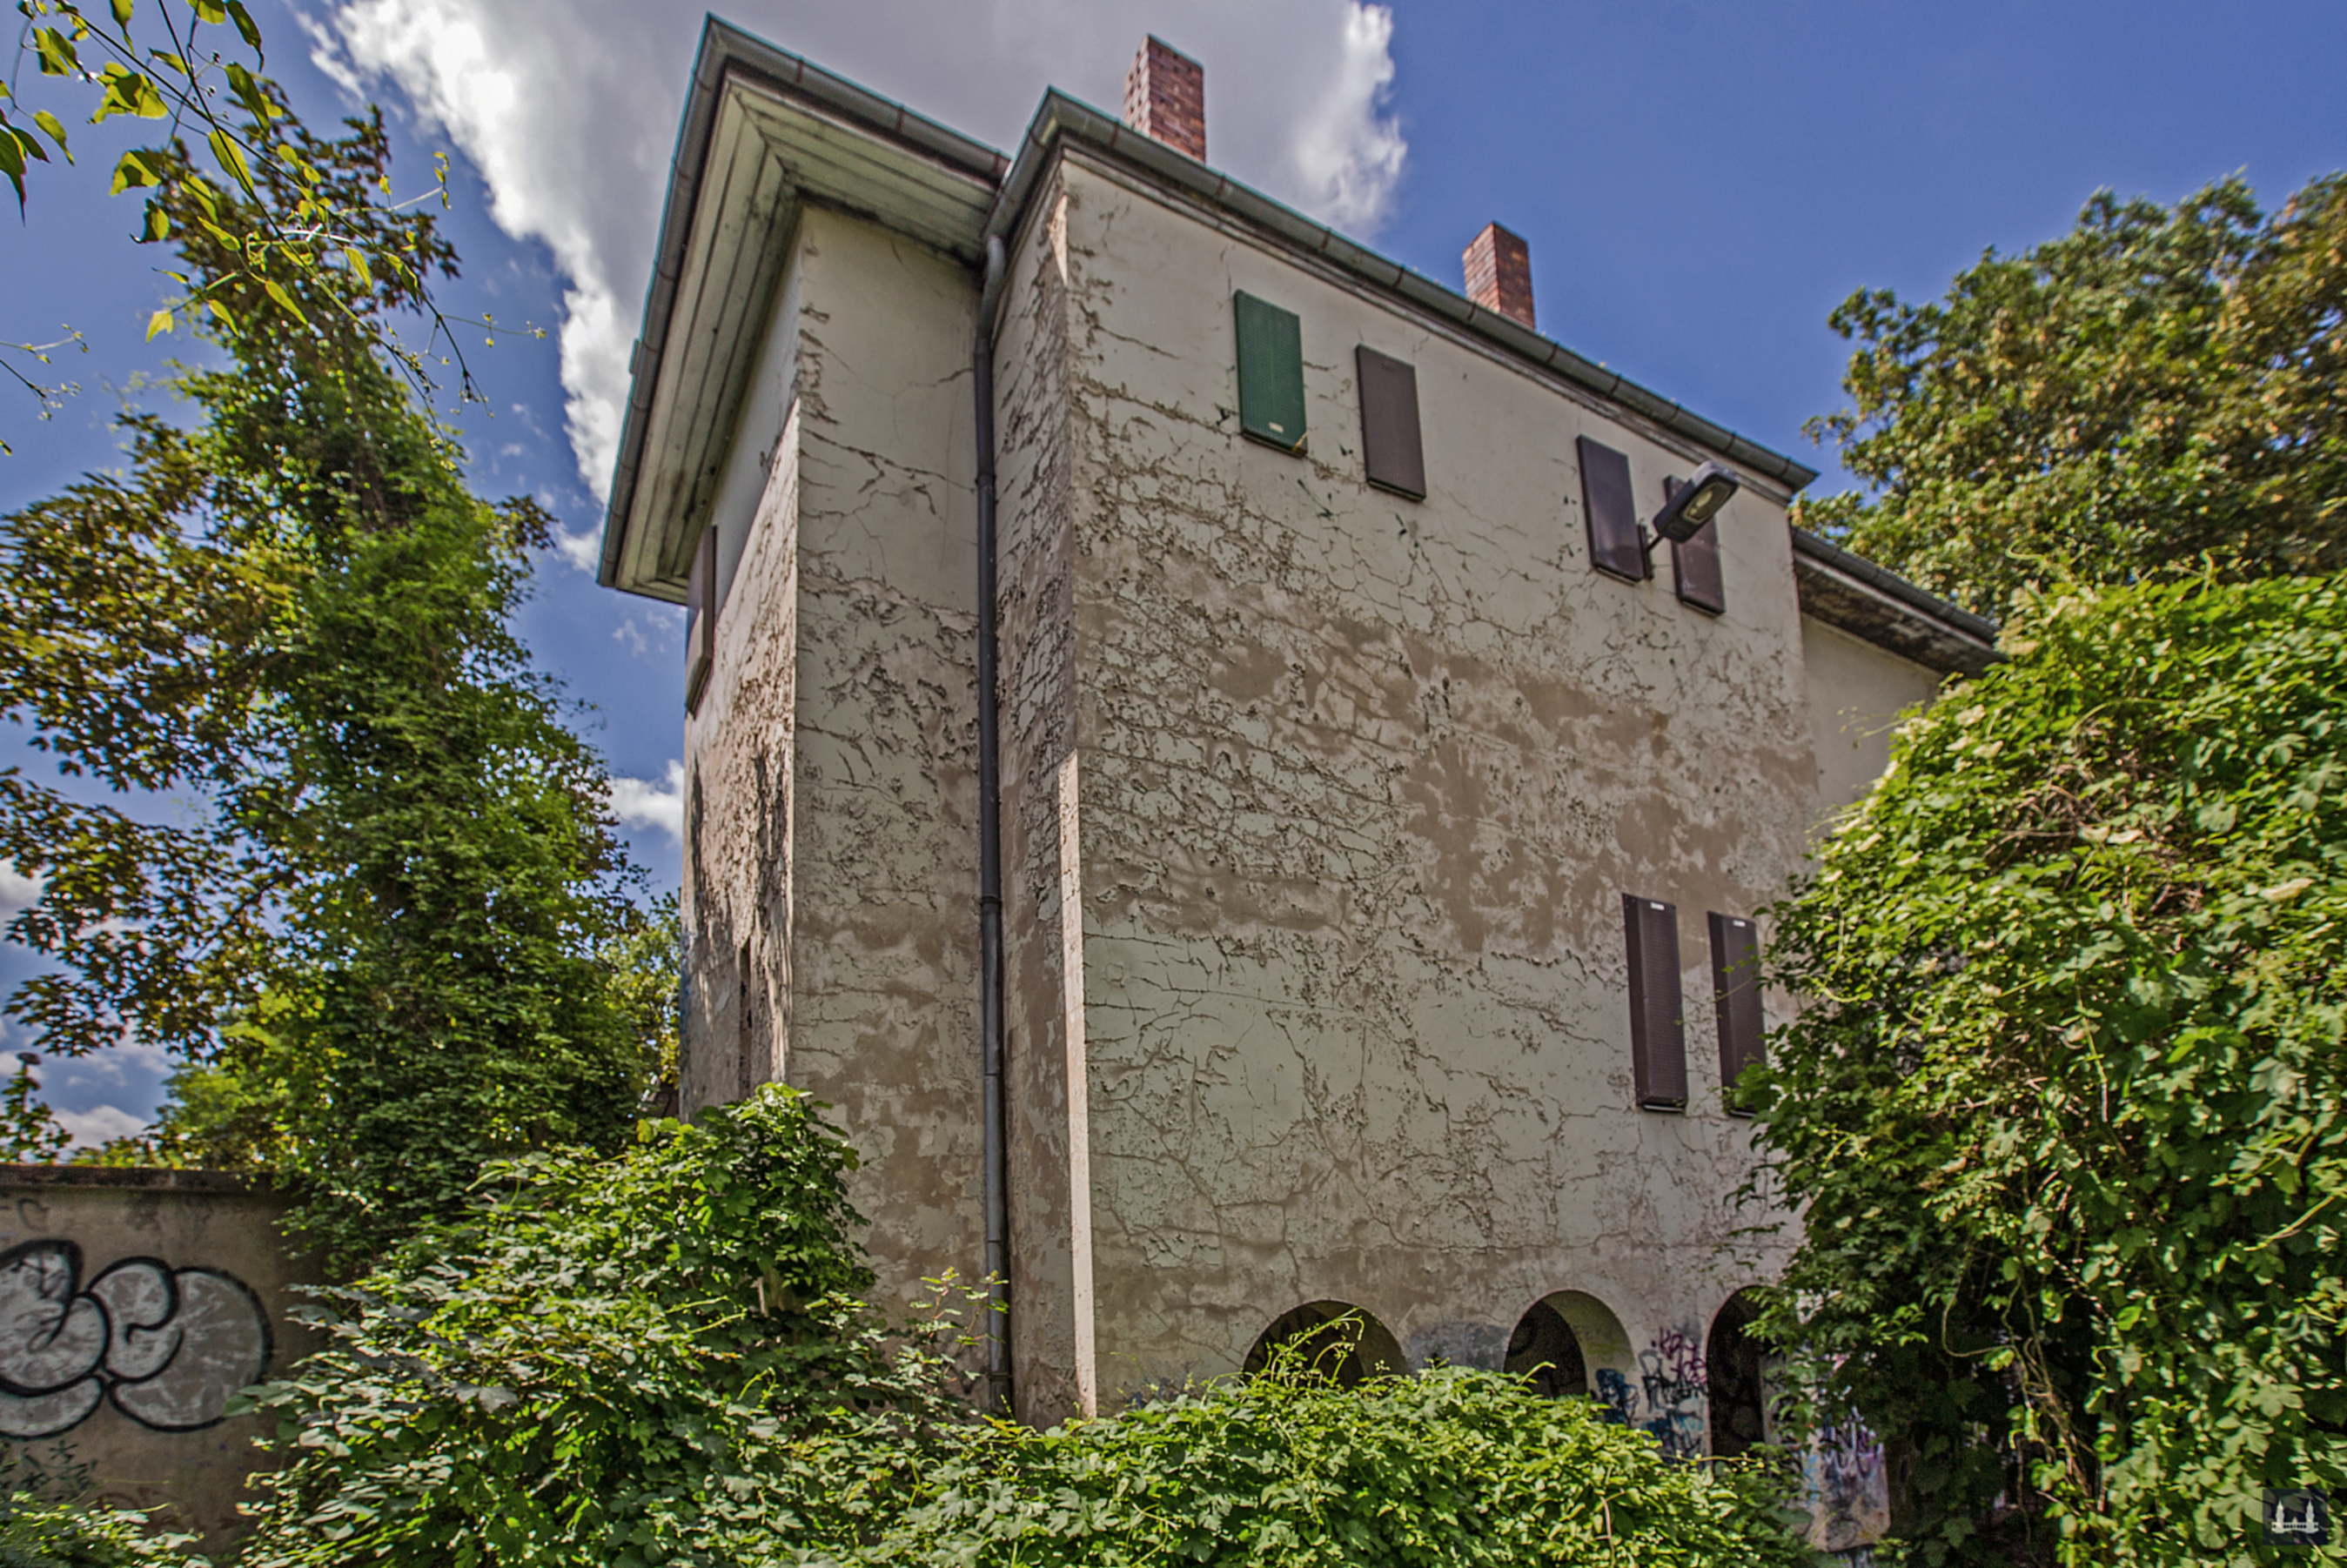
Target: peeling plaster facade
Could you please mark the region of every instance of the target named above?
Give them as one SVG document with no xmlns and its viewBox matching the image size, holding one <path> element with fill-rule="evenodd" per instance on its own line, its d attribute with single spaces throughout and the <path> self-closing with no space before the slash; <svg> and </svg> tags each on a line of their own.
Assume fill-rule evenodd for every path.
<svg viewBox="0 0 2347 1568">
<path fill-rule="evenodd" d="M 1595 1391 L 1681 1447 L 1703 1447 L 1702 1348 L 1721 1305 L 1777 1261 L 1733 1196 L 1750 1171 L 1747 1126 L 1722 1106 L 1705 912 L 1753 916 L 1783 891 L 1821 822 L 1879 772 L 1896 715 L 1990 655 L 1977 626 L 1788 528 L 1789 483 L 1649 394 L 1607 395 L 1533 359 L 1531 335 L 1418 297 L 1260 220 L 1186 159 L 1090 130 L 1053 97 L 1015 166 L 853 101 L 814 67 L 716 30 L 704 172 L 672 200 L 631 431 L 606 547 L 606 581 L 672 598 L 702 527 L 719 530 L 715 660 L 687 730 L 687 1111 L 781 1078 L 825 1099 L 866 1160 L 853 1184 L 884 1286 L 910 1300 L 928 1276 L 981 1272 L 975 638 L 989 610 L 999 633 L 1013 1353 L 1019 1414 L 1039 1423 L 1239 1368 L 1267 1323 L 1306 1302 L 1349 1302 L 1389 1328 L 1407 1359 L 1501 1366 L 1518 1320 L 1544 1299 L 1573 1327 Z M 1575 453 L 1583 434 L 1627 454 L 1642 516 L 1706 457 L 1736 463 L 1745 484 L 1718 523 L 1727 611 L 1715 618 L 1676 599 L 1667 549 L 1643 584 L 1592 569 Z M 682 370 L 725 285 L 709 256 L 747 202 L 716 180 L 733 93 L 797 105 L 806 122 L 774 157 L 808 188 L 737 236 L 733 317 L 749 323 L 733 380 L 696 393 Z M 1633 1095 L 1622 896 L 1676 906 L 1691 1098 L 1684 1115 L 1640 1111 Z M 1296 456 L 1239 436 L 1232 292 L 1271 300 L 1301 318 L 1310 439 Z M 1353 355 L 1364 344 L 1416 366 L 1429 495 L 1402 500 L 1363 479 Z M 976 603 L 972 347 L 991 342 L 999 504 L 998 602 Z M 969 185 L 1008 257 L 999 312 L 981 324 L 979 245 L 937 215 L 960 198 L 943 168 Z M 816 166 L 858 136 L 899 159 L 851 200 Z"/>
</svg>

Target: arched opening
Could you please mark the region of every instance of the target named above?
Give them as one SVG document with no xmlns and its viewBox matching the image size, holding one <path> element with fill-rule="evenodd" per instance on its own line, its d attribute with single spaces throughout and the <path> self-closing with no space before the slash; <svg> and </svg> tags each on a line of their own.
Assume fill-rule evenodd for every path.
<svg viewBox="0 0 2347 1568">
<path fill-rule="evenodd" d="M 1534 1302 L 1518 1321 L 1508 1345 L 1503 1368 L 1506 1372 L 1529 1377 L 1533 1390 L 1549 1399 L 1588 1394 L 1589 1376 L 1580 1342 L 1563 1316 L 1546 1300 Z"/>
<path fill-rule="evenodd" d="M 1532 1376 L 1536 1390 L 1549 1397 L 1595 1396 L 1607 1404 L 1609 1409 L 1626 1420 L 1634 1412 L 1624 1403 L 1635 1376 L 1635 1360 L 1617 1315 L 1594 1296 L 1576 1289 L 1553 1292 L 1532 1304 L 1521 1317 L 1511 1337 L 1503 1363 L 1504 1370 Z"/>
<path fill-rule="evenodd" d="M 1740 1455 L 1768 1437 L 1764 1347 L 1748 1330 L 1758 1312 L 1748 1292 L 1739 1292 L 1724 1305 L 1713 1320 L 1706 1348 L 1711 1453 L 1717 1458 Z"/>
<path fill-rule="evenodd" d="M 1296 1367 L 1350 1389 L 1370 1377 L 1404 1375 L 1409 1368 L 1396 1337 L 1377 1319 L 1361 1309 L 1341 1301 L 1323 1300 L 1306 1304 L 1281 1315 L 1260 1334 L 1244 1362 L 1244 1373 L 1251 1377 L 1272 1367 L 1275 1352 L 1286 1351 L 1280 1358 L 1282 1366 Z"/>
</svg>

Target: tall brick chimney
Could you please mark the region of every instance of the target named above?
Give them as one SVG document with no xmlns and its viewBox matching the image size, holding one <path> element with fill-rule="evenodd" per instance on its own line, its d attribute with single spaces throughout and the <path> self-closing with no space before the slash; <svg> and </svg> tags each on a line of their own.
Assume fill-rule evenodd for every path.
<svg viewBox="0 0 2347 1568">
<path fill-rule="evenodd" d="M 1203 162 L 1206 159 L 1203 67 L 1153 36 L 1147 38 L 1129 68 L 1125 80 L 1124 120 L 1127 125 Z"/>
<path fill-rule="evenodd" d="M 1528 247 L 1524 240 L 1494 222 L 1488 224 L 1463 253 L 1466 292 L 1474 302 L 1513 318 L 1528 328 L 1536 328 Z"/>
</svg>

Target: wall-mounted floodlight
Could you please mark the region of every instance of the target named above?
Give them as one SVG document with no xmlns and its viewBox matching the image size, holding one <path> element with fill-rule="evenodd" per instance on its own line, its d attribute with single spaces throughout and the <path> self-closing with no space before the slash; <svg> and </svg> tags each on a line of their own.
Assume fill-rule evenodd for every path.
<svg viewBox="0 0 2347 1568">
<path fill-rule="evenodd" d="M 1715 462 L 1703 463 L 1690 481 L 1676 489 L 1652 525 L 1656 535 L 1678 543 L 1687 541 L 1710 522 L 1740 487 L 1740 481 L 1729 471 Z"/>
</svg>

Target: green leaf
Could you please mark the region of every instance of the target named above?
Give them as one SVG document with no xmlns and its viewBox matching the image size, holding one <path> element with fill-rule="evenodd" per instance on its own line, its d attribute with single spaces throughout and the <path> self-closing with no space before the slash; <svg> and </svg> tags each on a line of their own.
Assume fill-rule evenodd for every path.
<svg viewBox="0 0 2347 1568">
<path fill-rule="evenodd" d="M 159 309 L 150 317 L 146 335 L 149 342 L 158 333 L 173 331 L 175 325 L 173 313 L 168 309 Z"/>
<path fill-rule="evenodd" d="M 275 280 L 263 278 L 263 288 L 272 299 L 298 322 L 307 326 L 307 319 L 292 298 Z"/>
<path fill-rule="evenodd" d="M 66 153 L 68 163 L 72 161 L 65 130 L 61 123 L 51 112 L 45 110 L 36 110 L 34 117 L 35 123 L 54 140 L 60 151 Z"/>
<path fill-rule="evenodd" d="M 161 181 L 138 150 L 132 150 L 123 154 L 116 165 L 109 194 L 118 195 L 128 188 L 157 186 Z"/>
<path fill-rule="evenodd" d="M 118 26 L 127 32 L 134 13 L 135 0 L 110 0 L 111 10 Z"/>
<path fill-rule="evenodd" d="M 222 0 L 190 0 L 192 8 L 199 21 L 216 25 L 224 24 L 228 17 Z"/>
<path fill-rule="evenodd" d="M 265 123 L 282 112 L 269 98 L 253 75 L 241 64 L 231 61 L 225 64 L 225 72 L 233 94 L 257 121 Z"/>
<path fill-rule="evenodd" d="M 247 45 L 255 50 L 257 59 L 262 47 L 262 35 L 241 0 L 227 0 L 226 9 Z"/>
<path fill-rule="evenodd" d="M 29 138 L 14 127 L 0 123 L 0 172 L 7 176 L 18 197 L 21 213 L 25 204 L 26 191 L 22 177 L 26 165 L 22 148 L 30 144 Z"/>
<path fill-rule="evenodd" d="M 169 213 L 161 202 L 149 199 L 145 210 L 143 226 L 138 241 L 143 243 L 159 242 L 169 239 L 172 228 Z"/>
<path fill-rule="evenodd" d="M 50 76 L 72 76 L 79 74 L 80 68 L 77 52 L 64 33 L 52 26 L 34 28 L 35 44 L 43 74 Z"/>
<path fill-rule="evenodd" d="M 220 166 L 232 178 L 251 199 L 260 200 L 242 147 L 223 129 L 216 127 L 207 137 L 207 142 Z"/>
</svg>

